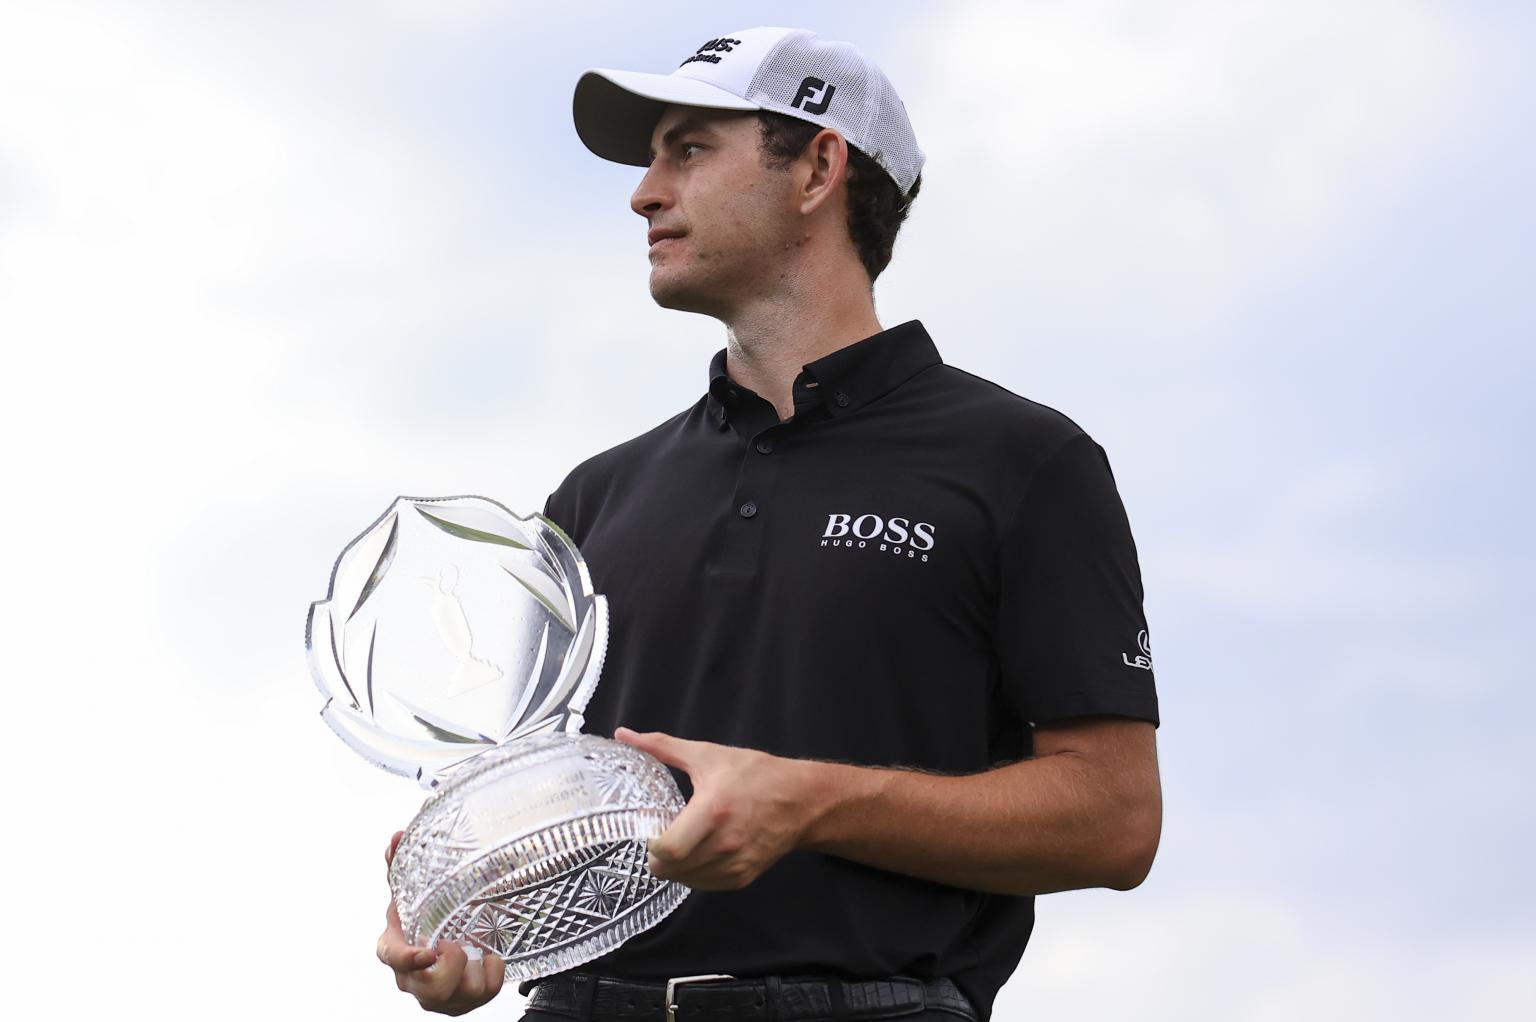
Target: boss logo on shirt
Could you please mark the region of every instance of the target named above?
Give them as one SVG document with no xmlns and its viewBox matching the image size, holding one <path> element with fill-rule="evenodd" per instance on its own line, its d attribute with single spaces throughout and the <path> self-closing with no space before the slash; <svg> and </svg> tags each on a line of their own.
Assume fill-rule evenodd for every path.
<svg viewBox="0 0 1536 1022">
<path fill-rule="evenodd" d="M 1137 640 L 1141 653 L 1133 658 L 1128 654 L 1122 652 L 1122 660 L 1128 666 L 1149 670 L 1152 670 L 1152 662 L 1150 656 L 1149 640 L 1147 630 L 1143 629 L 1138 634 Z"/>
<path fill-rule="evenodd" d="M 926 522 L 914 522 L 904 517 L 893 517 L 886 519 L 874 514 L 857 515 L 834 513 L 829 515 L 820 546 L 865 549 L 926 562 L 935 546 L 935 526 Z"/>
</svg>

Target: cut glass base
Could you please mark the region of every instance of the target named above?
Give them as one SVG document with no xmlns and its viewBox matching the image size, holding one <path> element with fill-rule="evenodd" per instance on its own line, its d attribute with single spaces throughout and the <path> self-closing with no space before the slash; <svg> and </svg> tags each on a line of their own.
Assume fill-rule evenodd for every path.
<svg viewBox="0 0 1536 1022">
<path fill-rule="evenodd" d="M 686 886 L 653 877 L 646 867 L 646 840 L 664 831 L 685 804 L 671 774 L 658 760 L 628 745 L 591 735 L 551 733 L 521 739 L 476 757 L 432 794 L 406 829 L 388 875 L 405 936 L 424 947 L 440 939 L 463 941 L 503 957 L 507 979 L 531 979 L 568 969 L 602 955 L 666 917 L 690 891 Z"/>
</svg>

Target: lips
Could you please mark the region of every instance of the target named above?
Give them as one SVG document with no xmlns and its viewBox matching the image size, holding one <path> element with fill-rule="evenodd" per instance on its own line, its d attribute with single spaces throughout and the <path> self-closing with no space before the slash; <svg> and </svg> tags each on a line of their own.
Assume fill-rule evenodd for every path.
<svg viewBox="0 0 1536 1022">
<path fill-rule="evenodd" d="M 684 232 L 676 229 L 666 228 L 654 228 L 647 233 L 648 245 L 652 246 L 665 239 L 682 237 Z"/>
</svg>

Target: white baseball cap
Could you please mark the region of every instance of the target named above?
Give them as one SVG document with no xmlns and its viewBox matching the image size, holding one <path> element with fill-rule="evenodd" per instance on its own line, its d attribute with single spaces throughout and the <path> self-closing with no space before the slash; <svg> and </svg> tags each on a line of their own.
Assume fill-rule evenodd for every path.
<svg viewBox="0 0 1536 1022">
<path fill-rule="evenodd" d="M 925 157 L 918 146 L 903 103 L 882 71 L 850 43 L 825 40 L 809 30 L 758 26 L 708 40 L 668 75 L 592 67 L 581 75 L 574 92 L 573 109 L 577 133 L 588 148 L 603 159 L 641 167 L 649 164 L 650 136 L 666 104 L 737 110 L 770 110 L 832 129 L 887 171 L 905 196 L 921 171 Z"/>
</svg>

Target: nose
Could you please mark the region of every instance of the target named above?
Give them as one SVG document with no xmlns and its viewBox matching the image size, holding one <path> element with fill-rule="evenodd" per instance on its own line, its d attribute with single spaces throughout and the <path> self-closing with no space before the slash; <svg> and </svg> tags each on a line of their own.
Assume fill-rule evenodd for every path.
<svg viewBox="0 0 1536 1022">
<path fill-rule="evenodd" d="M 671 192 L 666 182 L 661 159 L 656 159 L 647 169 L 645 174 L 637 186 L 631 197 L 631 207 L 633 211 L 649 220 L 654 214 L 671 205 L 672 201 Z"/>
</svg>

